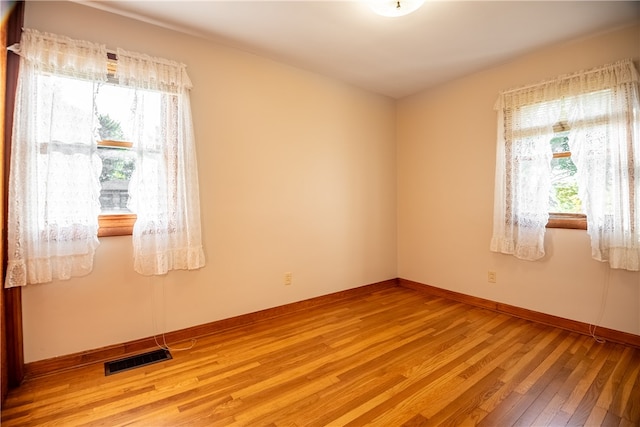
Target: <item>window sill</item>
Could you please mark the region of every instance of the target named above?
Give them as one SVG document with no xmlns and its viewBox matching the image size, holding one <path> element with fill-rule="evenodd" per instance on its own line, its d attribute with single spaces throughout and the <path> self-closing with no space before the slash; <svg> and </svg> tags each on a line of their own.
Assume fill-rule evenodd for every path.
<svg viewBox="0 0 640 427">
<path fill-rule="evenodd" d="M 586 215 L 582 214 L 554 213 L 549 213 L 549 220 L 546 226 L 548 228 L 555 228 L 574 229 L 587 230 L 587 220 Z"/>
<path fill-rule="evenodd" d="M 98 237 L 123 236 L 132 234 L 133 229 L 137 216 L 134 214 L 114 214 L 110 215 L 98 215 L 99 224 Z"/>
</svg>

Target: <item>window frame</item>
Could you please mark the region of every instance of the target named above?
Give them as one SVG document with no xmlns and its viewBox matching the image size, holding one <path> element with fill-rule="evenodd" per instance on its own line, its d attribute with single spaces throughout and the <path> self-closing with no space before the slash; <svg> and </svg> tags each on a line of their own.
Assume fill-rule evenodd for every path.
<svg viewBox="0 0 640 427">
<path fill-rule="evenodd" d="M 555 228 L 572 229 L 587 230 L 587 218 L 585 214 L 563 213 L 549 213 L 549 220 L 546 226 L 548 228 Z"/>
<path fill-rule="evenodd" d="M 99 214 L 98 219 L 99 226 L 98 233 L 98 237 L 104 237 L 119 236 L 132 235 L 133 231 L 133 228 L 137 218 L 136 214 L 130 213 L 132 214 Z"/>
</svg>

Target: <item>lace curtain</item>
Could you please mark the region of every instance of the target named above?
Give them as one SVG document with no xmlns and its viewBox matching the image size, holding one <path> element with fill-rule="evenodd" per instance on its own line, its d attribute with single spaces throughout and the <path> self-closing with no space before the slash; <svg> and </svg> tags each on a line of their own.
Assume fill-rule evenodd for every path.
<svg viewBox="0 0 640 427">
<path fill-rule="evenodd" d="M 10 171 L 8 219 L 8 262 L 5 287 L 47 282 L 87 274 L 92 270 L 94 254 L 99 242 L 97 237 L 100 208 L 100 174 L 103 166 L 97 153 L 98 130 L 96 101 L 99 88 L 107 81 L 107 52 L 105 46 L 25 29 L 20 44 L 12 48 L 21 58 L 13 133 Z M 189 97 L 190 82 L 185 65 L 119 49 L 116 76 L 121 85 L 131 88 L 134 93 L 131 115 L 132 142 L 137 155 L 135 172 L 131 180 L 129 206 L 137 215 L 133 236 L 135 271 L 145 275 L 164 274 L 173 269 L 196 269 L 205 265 L 201 236 L 197 167 Z M 148 102 L 150 98 L 161 99 L 160 103 Z M 148 120 L 151 115 L 160 120 Z"/>
<path fill-rule="evenodd" d="M 548 218 L 548 200 L 550 184 L 550 163 L 552 155 L 548 142 L 553 134 L 552 125 L 560 112 L 557 104 L 547 102 L 503 110 L 499 117 L 499 139 L 497 160 L 494 230 L 491 246 L 492 251 L 513 254 L 520 259 L 535 260 L 544 257 L 544 233 Z"/>
<path fill-rule="evenodd" d="M 137 162 L 129 190 L 130 197 L 128 207 L 137 214 L 133 235 L 134 257 L 134 270 L 145 275 L 159 275 L 175 269 L 196 269 L 205 266 L 201 235 L 198 177 L 189 95 L 191 83 L 187 75 L 185 65 L 119 49 L 116 54 L 118 59 L 116 76 L 121 84 L 137 89 L 135 116 L 137 137 L 134 146 L 137 152 Z M 144 90 L 160 91 L 162 95 L 160 110 L 161 122 L 159 137 L 148 138 L 154 131 L 145 128 Z"/>
<path fill-rule="evenodd" d="M 106 46 L 28 30 L 23 32 L 20 44 L 11 48 L 21 56 L 11 147 L 8 212 L 8 263 L 5 283 L 7 287 L 46 282 L 88 274 L 92 269 L 94 253 L 99 243 L 97 238 L 100 186 L 99 182 L 100 160 L 96 153 L 94 130 L 93 98 L 96 82 L 106 79 Z M 65 102 L 70 98 L 59 96 L 66 91 L 74 91 L 73 103 Z M 74 77 L 66 79 L 52 79 L 51 75 Z"/>
<path fill-rule="evenodd" d="M 635 172 L 640 158 L 640 98 L 638 92 L 638 74 L 631 60 L 625 60 L 613 64 L 565 76 L 538 84 L 501 93 L 496 106 L 498 113 L 498 133 L 496 179 L 494 206 L 494 225 L 491 247 L 492 251 L 510 254 L 522 259 L 535 260 L 544 257 L 544 236 L 549 207 L 548 199 L 550 187 L 549 172 L 551 153 L 549 142 L 553 134 L 553 125 L 565 119 L 569 127 L 569 144 L 576 167 L 579 192 L 587 218 L 593 259 L 610 263 L 611 267 L 636 271 L 640 269 L 640 176 Z"/>
</svg>

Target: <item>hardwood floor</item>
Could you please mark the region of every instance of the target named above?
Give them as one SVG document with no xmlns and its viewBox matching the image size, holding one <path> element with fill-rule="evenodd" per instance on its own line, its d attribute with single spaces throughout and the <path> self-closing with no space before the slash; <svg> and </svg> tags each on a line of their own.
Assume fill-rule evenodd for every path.
<svg viewBox="0 0 640 427">
<path fill-rule="evenodd" d="M 21 387 L 10 392 L 2 411 L 2 426 L 80 425 L 307 426 L 416 426 L 420 425 L 545 426 L 640 426 L 640 349 L 612 343 L 600 343 L 589 337 L 397 287 L 391 287 L 274 319 L 199 338 L 194 348 L 186 351 L 171 351 L 174 359 L 105 377 L 102 363 L 25 381 Z M 179 343 L 172 347 L 184 347 L 190 343 Z"/>
</svg>

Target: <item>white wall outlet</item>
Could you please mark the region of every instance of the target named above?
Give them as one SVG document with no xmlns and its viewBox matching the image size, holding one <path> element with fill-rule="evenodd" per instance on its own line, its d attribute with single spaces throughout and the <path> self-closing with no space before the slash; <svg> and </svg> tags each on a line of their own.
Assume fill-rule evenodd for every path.
<svg viewBox="0 0 640 427">
<path fill-rule="evenodd" d="M 488 271 L 488 282 L 491 283 L 496 283 L 497 281 L 497 273 L 494 271 Z"/>
<path fill-rule="evenodd" d="M 291 285 L 292 283 L 292 273 L 290 272 L 286 272 L 284 275 L 284 285 Z"/>
</svg>

